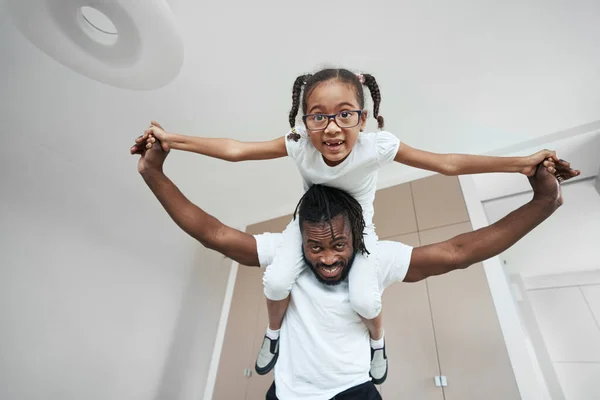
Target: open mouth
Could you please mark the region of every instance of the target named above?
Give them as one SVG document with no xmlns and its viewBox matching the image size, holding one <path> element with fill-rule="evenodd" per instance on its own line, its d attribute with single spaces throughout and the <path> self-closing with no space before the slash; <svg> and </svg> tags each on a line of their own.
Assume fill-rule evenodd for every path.
<svg viewBox="0 0 600 400">
<path fill-rule="evenodd" d="M 332 151 L 339 150 L 342 146 L 344 142 L 345 141 L 340 140 L 338 141 L 332 141 L 324 142 L 324 143 L 329 150 Z"/>
<path fill-rule="evenodd" d="M 331 267 L 320 266 L 318 267 L 320 271 L 322 276 L 326 278 L 332 278 L 336 277 L 342 270 L 344 268 L 340 265 L 336 265 Z"/>
</svg>

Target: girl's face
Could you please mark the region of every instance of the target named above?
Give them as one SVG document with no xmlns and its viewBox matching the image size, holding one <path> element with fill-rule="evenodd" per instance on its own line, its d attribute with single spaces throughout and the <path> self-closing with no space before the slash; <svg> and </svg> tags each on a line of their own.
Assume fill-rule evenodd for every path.
<svg viewBox="0 0 600 400">
<path fill-rule="evenodd" d="M 330 119 L 325 129 L 316 131 L 306 129 L 313 145 L 323 156 L 325 163 L 330 166 L 337 166 L 348 157 L 358 138 L 359 132 L 363 130 L 366 123 L 367 112 L 363 111 L 358 124 L 350 128 L 340 128 L 334 120 Z M 306 114 L 336 114 L 345 111 L 361 110 L 355 91 L 351 85 L 341 82 L 336 79 L 332 79 L 316 85 L 309 94 L 306 100 Z"/>
</svg>

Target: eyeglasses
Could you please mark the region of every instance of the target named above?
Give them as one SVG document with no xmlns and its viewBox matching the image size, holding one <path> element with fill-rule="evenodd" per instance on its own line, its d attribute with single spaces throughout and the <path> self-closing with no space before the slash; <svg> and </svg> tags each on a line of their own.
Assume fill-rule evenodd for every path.
<svg viewBox="0 0 600 400">
<path fill-rule="evenodd" d="M 360 122 L 360 118 L 362 114 L 363 110 L 352 110 L 348 111 L 342 111 L 336 114 L 312 114 L 304 115 L 302 119 L 307 129 L 313 131 L 317 131 L 324 130 L 328 125 L 330 120 L 333 119 L 339 128 L 351 128 L 357 126 Z"/>
</svg>

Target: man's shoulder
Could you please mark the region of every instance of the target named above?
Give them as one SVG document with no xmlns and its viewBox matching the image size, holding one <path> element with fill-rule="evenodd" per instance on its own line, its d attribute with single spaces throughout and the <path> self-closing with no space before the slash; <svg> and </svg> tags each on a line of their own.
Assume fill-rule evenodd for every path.
<svg viewBox="0 0 600 400">
<path fill-rule="evenodd" d="M 270 264 L 271 264 L 274 257 L 277 249 L 280 245 L 282 240 L 282 233 L 275 233 L 265 232 L 265 233 L 253 235 L 256 241 L 257 252 L 259 261 L 261 267 L 265 267 Z"/>
<path fill-rule="evenodd" d="M 377 243 L 377 258 L 380 262 L 387 263 L 392 263 L 398 260 L 399 257 L 404 257 L 412 251 L 413 247 L 398 241 L 384 240 L 379 240 Z"/>
<path fill-rule="evenodd" d="M 394 282 L 403 281 L 408 271 L 412 254 L 413 247 L 397 241 L 382 241 L 378 241 L 376 251 L 376 259 L 381 286 L 385 287 Z"/>
</svg>

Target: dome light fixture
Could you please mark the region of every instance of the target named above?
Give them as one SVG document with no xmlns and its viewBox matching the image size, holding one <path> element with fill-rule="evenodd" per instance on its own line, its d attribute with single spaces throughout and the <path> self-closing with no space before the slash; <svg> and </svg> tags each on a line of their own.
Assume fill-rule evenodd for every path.
<svg viewBox="0 0 600 400">
<path fill-rule="evenodd" d="M 7 12 L 17 29 L 33 44 L 46 54 L 67 67 L 87 77 L 116 87 L 137 90 L 152 90 L 165 86 L 177 77 L 183 63 L 183 45 L 175 18 L 166 0 L 145 0 L 141 1 L 121 0 L 5 0 Z"/>
</svg>

